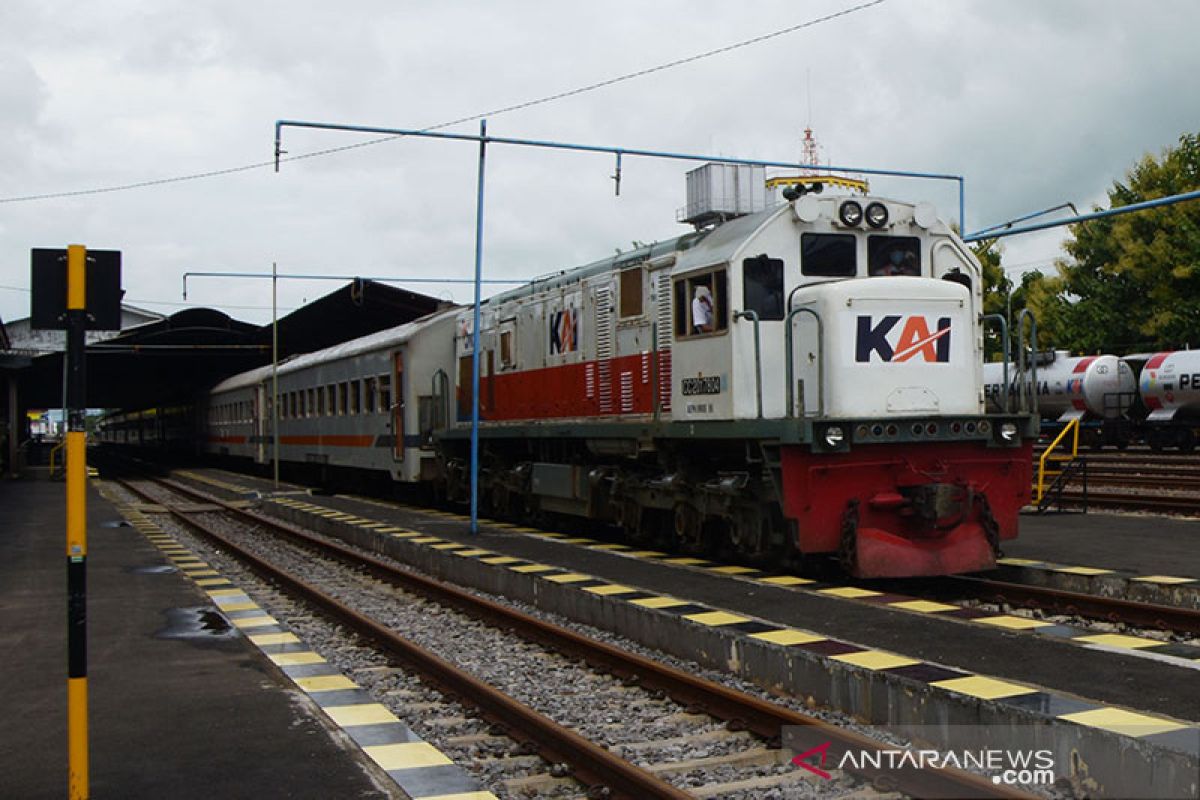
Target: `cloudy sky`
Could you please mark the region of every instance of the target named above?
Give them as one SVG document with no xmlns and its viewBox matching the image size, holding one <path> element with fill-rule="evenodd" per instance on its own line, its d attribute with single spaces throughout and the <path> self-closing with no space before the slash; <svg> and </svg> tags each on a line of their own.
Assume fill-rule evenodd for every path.
<svg viewBox="0 0 1200 800">
<path fill-rule="evenodd" d="M 274 121 L 280 118 L 399 128 L 424 128 L 580 88 L 788 28 L 854 7 L 855 0 L 716 2 L 711 0 L 591 3 L 375 0 L 260 2 L 6 0 L 0 8 L 0 319 L 28 316 L 29 249 L 78 243 L 123 251 L 126 302 L 166 314 L 182 309 L 181 280 L 186 271 L 270 272 L 376 276 L 467 278 L 473 271 L 476 146 L 406 138 L 270 167 L 111 192 L 71 194 L 260 164 L 271 160 Z M 738 49 L 551 102 L 488 117 L 492 135 L 775 160 L 799 160 L 801 130 L 811 122 L 831 163 L 965 175 L 968 231 L 1069 200 L 1085 210 L 1144 153 L 1157 153 L 1200 125 L 1200 94 L 1192 84 L 1200 69 L 1200 2 L 1164 0 L 1150 4 L 1104 0 L 888 0 L 870 7 Z M 613 195 L 612 157 L 495 146 L 488 152 L 485 269 L 488 278 L 530 277 L 686 231 L 674 218 L 684 199 L 684 163 L 626 158 L 620 198 Z M 247 279 L 193 279 L 187 303 L 220 307 L 242 320 L 269 320 L 270 282 Z M 889 197 L 932 200 L 947 218 L 957 217 L 957 195 L 950 184 L 880 179 L 872 189 Z M 1005 260 L 1014 273 L 1048 263 L 1059 254 L 1059 233 L 1007 239 Z M 373 137 L 337 132 L 286 130 L 283 145 L 292 156 L 362 142 Z M 333 290 L 337 284 L 284 281 L 279 296 L 285 310 Z M 409 288 L 460 300 L 470 299 L 468 286 L 411 284 Z M 475 134 L 478 121 L 449 129 Z"/>
</svg>

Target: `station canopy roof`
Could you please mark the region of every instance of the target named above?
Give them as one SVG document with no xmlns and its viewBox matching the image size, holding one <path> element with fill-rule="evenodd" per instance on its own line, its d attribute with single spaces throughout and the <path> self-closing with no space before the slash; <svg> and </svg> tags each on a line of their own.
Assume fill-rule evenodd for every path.
<svg viewBox="0 0 1200 800">
<path fill-rule="evenodd" d="M 187 403 L 219 381 L 240 372 L 271 363 L 273 326 L 244 323 L 214 309 L 198 308 L 181 311 L 163 319 L 123 330 L 119 335 L 86 347 L 87 407 L 130 410 Z M 370 281 L 355 281 L 277 320 L 280 358 L 314 351 L 417 319 L 447 305 L 439 299 Z M 52 353 L 33 358 L 30 366 L 20 371 L 19 403 L 24 409 L 62 407 L 63 353 Z"/>
</svg>

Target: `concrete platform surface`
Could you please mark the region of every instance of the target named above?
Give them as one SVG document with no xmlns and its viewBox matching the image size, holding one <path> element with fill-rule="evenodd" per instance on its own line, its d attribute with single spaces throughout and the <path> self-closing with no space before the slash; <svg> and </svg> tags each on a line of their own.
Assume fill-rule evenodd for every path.
<svg viewBox="0 0 1200 800">
<path fill-rule="evenodd" d="M 335 740 L 289 683 L 235 630 L 218 635 L 170 628 L 180 609 L 211 607 L 209 599 L 170 566 L 148 541 L 121 521 L 113 507 L 92 491 L 88 499 L 88 604 L 91 796 L 95 798 L 377 798 L 396 790 L 377 781 L 354 748 Z M 67 796 L 67 674 L 64 485 L 34 481 L 0 481 L 0 662 L 0 695 L 5 721 L 0 730 L 4 768 L 0 796 L 17 798 L 61 798 Z"/>
</svg>

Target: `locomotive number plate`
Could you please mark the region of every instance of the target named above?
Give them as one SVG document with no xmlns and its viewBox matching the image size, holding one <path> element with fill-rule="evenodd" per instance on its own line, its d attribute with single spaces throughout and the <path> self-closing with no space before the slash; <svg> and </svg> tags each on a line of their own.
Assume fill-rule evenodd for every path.
<svg viewBox="0 0 1200 800">
<path fill-rule="evenodd" d="M 721 394 L 721 379 L 718 375 L 710 377 L 683 378 L 681 382 L 681 391 L 684 396 Z"/>
</svg>

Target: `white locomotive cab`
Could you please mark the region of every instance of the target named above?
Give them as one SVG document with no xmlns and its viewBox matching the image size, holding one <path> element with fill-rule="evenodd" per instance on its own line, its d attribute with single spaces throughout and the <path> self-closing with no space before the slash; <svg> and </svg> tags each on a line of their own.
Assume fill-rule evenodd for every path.
<svg viewBox="0 0 1200 800">
<path fill-rule="evenodd" d="M 793 352 L 794 403 L 807 415 L 853 418 L 969 414 L 983 413 L 981 365 L 982 359 L 969 290 L 959 282 L 915 277 L 879 277 L 866 281 L 848 281 L 812 285 L 796 291 L 793 307 L 812 310 L 821 320 L 820 344 L 813 314 L 797 314 Z"/>
</svg>

